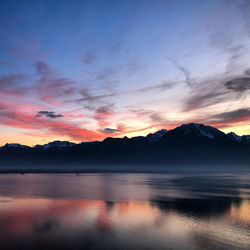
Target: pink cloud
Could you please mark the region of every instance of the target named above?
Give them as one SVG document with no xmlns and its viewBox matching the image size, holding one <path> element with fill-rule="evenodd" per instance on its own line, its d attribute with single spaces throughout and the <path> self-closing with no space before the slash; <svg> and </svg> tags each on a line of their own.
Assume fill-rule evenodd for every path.
<svg viewBox="0 0 250 250">
<path fill-rule="evenodd" d="M 0 124 L 2 125 L 19 128 L 37 130 L 37 131 L 37 135 L 41 134 L 41 130 L 46 130 L 48 135 L 68 136 L 71 139 L 76 141 L 89 140 L 95 140 L 102 139 L 102 136 L 98 133 L 94 131 L 79 127 L 79 126 L 69 122 L 61 121 L 53 121 L 39 117 L 36 117 L 35 115 L 21 111 L 10 111 L 2 110 L 1 113 Z M 36 133 L 32 133 L 35 135 Z"/>
<path fill-rule="evenodd" d="M 94 115 L 94 119 L 98 122 L 98 125 L 102 128 L 103 128 L 109 125 L 110 121 L 111 118 L 117 114 L 113 111 L 113 105 L 105 105 L 107 106 L 103 106 L 97 109 L 96 110 Z"/>
</svg>

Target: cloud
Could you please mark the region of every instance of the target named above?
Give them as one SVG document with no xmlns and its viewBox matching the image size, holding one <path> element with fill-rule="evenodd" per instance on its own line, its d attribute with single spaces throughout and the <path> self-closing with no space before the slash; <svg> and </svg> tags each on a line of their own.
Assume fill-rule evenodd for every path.
<svg viewBox="0 0 250 250">
<path fill-rule="evenodd" d="M 165 118 L 161 116 L 158 112 L 153 112 L 150 116 L 150 120 L 151 118 L 152 122 L 161 124 L 165 124 L 167 122 Z"/>
<path fill-rule="evenodd" d="M 178 70 L 182 73 L 183 73 L 183 74 L 185 78 L 185 82 L 187 85 L 188 86 L 191 88 L 193 85 L 193 83 L 191 79 L 190 80 L 190 75 L 191 75 L 190 71 L 184 67 L 178 64 L 176 60 L 170 59 L 169 59 L 173 64 L 176 68 Z"/>
<path fill-rule="evenodd" d="M 239 109 L 227 112 L 223 112 L 218 114 L 213 115 L 210 117 L 206 119 L 206 123 L 212 126 L 214 126 L 218 128 L 228 128 L 237 125 L 237 126 L 242 123 L 248 122 L 250 119 L 250 109 L 248 108 L 243 108 Z"/>
<path fill-rule="evenodd" d="M 29 91 L 29 90 L 25 85 L 24 83 L 26 82 L 28 78 L 26 75 L 19 73 L 14 73 L 16 74 L 12 74 L 5 76 L 0 77 L 0 100 L 3 102 L 8 103 L 9 107 L 21 100 L 24 96 L 28 95 Z"/>
<path fill-rule="evenodd" d="M 250 76 L 250 69 L 246 69 L 245 72 L 245 74 Z"/>
<path fill-rule="evenodd" d="M 240 119 L 240 120 L 244 118 L 249 118 L 250 116 L 250 109 L 239 109 L 228 112 L 220 113 L 212 116 L 211 118 L 220 121 L 225 121 L 223 122 L 234 121 Z"/>
<path fill-rule="evenodd" d="M 61 114 L 57 114 L 53 111 L 39 111 L 36 116 L 36 117 L 40 117 L 44 116 L 48 118 L 54 118 L 52 119 L 56 118 L 60 118 L 64 116 Z"/>
<path fill-rule="evenodd" d="M 74 101 L 78 102 L 82 102 L 86 101 L 91 102 L 96 102 L 102 99 L 107 97 L 111 97 L 116 95 L 118 95 L 114 93 L 101 95 L 92 95 L 89 90 L 85 88 L 86 89 L 81 90 L 80 93 L 82 96 L 83 97 L 75 100 Z"/>
<path fill-rule="evenodd" d="M 49 65 L 44 62 L 40 61 L 39 61 L 35 63 L 35 66 L 37 74 L 44 78 L 48 78 L 54 75 L 55 72 L 49 67 Z"/>
<path fill-rule="evenodd" d="M 41 100 L 46 103 L 56 106 L 62 106 L 66 105 L 66 103 L 62 101 L 61 101 L 64 96 L 69 96 L 74 94 L 76 89 L 72 86 L 77 83 L 67 78 L 60 77 L 60 72 L 52 68 L 47 64 L 44 62 L 39 61 L 35 63 L 35 65 L 36 73 L 38 77 L 38 79 L 34 87 L 33 88 L 36 92 L 40 100 Z"/>
<path fill-rule="evenodd" d="M 139 89 L 132 90 L 125 92 L 123 93 L 125 94 L 134 93 L 138 93 L 150 91 L 156 90 L 154 91 L 164 91 L 171 88 L 175 86 L 178 82 L 171 82 L 165 81 L 159 84 L 154 85 L 142 88 L 137 88 Z"/>
<path fill-rule="evenodd" d="M 206 80 L 196 81 L 196 87 L 194 90 L 192 95 L 187 98 L 184 102 L 184 107 L 183 111 L 190 111 L 206 107 L 227 101 L 232 101 L 232 98 L 238 98 L 248 91 L 250 90 L 250 76 L 248 75 L 250 70 L 246 69 L 245 71 L 237 76 L 233 75 L 229 76 L 225 74 L 219 75 Z"/>
<path fill-rule="evenodd" d="M 25 75 L 20 73 L 15 73 L 17 74 L 13 74 L 6 76 L 4 76 L 0 78 L 0 91 L 4 91 L 5 93 L 14 94 L 23 94 L 24 90 L 23 89 L 25 88 L 21 87 L 21 85 L 24 80 L 26 80 L 26 76 Z"/>
<path fill-rule="evenodd" d="M 139 72 L 142 71 L 142 67 L 141 66 L 138 62 L 134 61 L 132 61 L 126 65 L 127 70 L 126 68 L 126 70 L 128 75 L 131 75 Z"/>
<path fill-rule="evenodd" d="M 152 124 L 152 126 L 165 126 L 170 121 L 167 121 L 167 119 L 161 115 L 164 112 L 150 110 L 134 108 L 129 110 L 129 111 L 133 113 L 140 119 L 142 119 L 147 122 Z"/>
<path fill-rule="evenodd" d="M 239 77 L 241 78 L 236 78 L 229 81 L 228 81 L 224 84 L 226 88 L 235 92 L 242 93 L 248 90 L 250 90 L 250 77 Z"/>
<path fill-rule="evenodd" d="M 103 139 L 103 136 L 95 131 L 86 129 L 79 126 L 70 122 L 60 121 L 53 119 L 45 120 L 31 114 L 21 111 L 17 111 L 1 110 L 0 113 L 1 114 L 0 119 L 0 125 L 19 128 L 26 129 L 34 136 L 41 136 L 45 133 L 49 137 L 50 135 L 55 136 L 55 135 L 62 136 L 66 136 L 76 141 L 91 140 L 96 140 Z"/>
<path fill-rule="evenodd" d="M 110 104 L 108 105 L 102 106 L 96 109 L 93 118 L 97 121 L 99 126 L 102 128 L 102 127 L 106 127 L 110 122 L 109 120 L 116 114 L 113 110 L 113 108 L 114 104 Z"/>
<path fill-rule="evenodd" d="M 118 129 L 106 128 L 101 131 L 104 133 L 110 134 L 114 134 L 120 132 L 122 132 Z"/>
<path fill-rule="evenodd" d="M 82 62 L 86 65 L 89 65 L 93 63 L 97 58 L 97 56 L 91 52 L 87 52 L 83 59 L 82 58 Z"/>
<path fill-rule="evenodd" d="M 233 72 L 238 72 L 245 64 L 244 56 L 248 53 L 246 48 L 244 45 L 240 44 L 241 45 L 236 45 L 225 49 L 225 52 L 229 53 L 230 56 L 229 57 L 227 60 L 226 71 L 227 74 L 231 74 Z"/>
<path fill-rule="evenodd" d="M 105 81 L 109 79 L 114 76 L 117 72 L 117 71 L 112 69 L 108 69 L 98 74 L 97 75 L 94 80 L 96 81 L 103 80 Z"/>
<path fill-rule="evenodd" d="M 184 110 L 182 111 L 190 111 L 213 105 L 221 102 L 225 100 L 225 92 L 214 92 L 213 91 L 203 94 L 199 94 L 199 93 L 190 97 L 185 101 L 184 106 Z"/>
<path fill-rule="evenodd" d="M 163 81 L 165 82 L 159 84 L 153 85 L 146 87 L 130 90 L 122 92 L 116 92 L 118 93 L 112 92 L 114 93 L 109 93 L 101 95 L 92 95 L 88 89 L 81 90 L 80 93 L 83 97 L 70 101 L 73 102 L 77 102 L 77 103 L 86 101 L 89 102 L 100 102 L 100 100 L 101 100 L 108 97 L 113 97 L 122 95 L 135 94 L 140 94 L 145 92 L 154 91 L 164 91 L 170 89 L 180 82 L 167 82 Z"/>
<path fill-rule="evenodd" d="M 11 63 L 7 61 L 0 61 L 0 64 L 5 66 L 11 69 L 15 69 L 15 68 L 14 64 Z"/>
</svg>

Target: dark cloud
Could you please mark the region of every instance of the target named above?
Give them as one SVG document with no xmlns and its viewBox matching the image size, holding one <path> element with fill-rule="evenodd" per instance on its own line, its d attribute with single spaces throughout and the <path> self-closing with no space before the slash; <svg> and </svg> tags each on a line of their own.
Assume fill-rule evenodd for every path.
<svg viewBox="0 0 250 250">
<path fill-rule="evenodd" d="M 245 74 L 250 76 L 250 69 L 246 69 L 245 72 Z"/>
<path fill-rule="evenodd" d="M 49 118 L 54 118 L 52 119 L 56 118 L 60 118 L 64 116 L 61 114 L 57 114 L 53 111 L 39 111 L 36 116 L 37 117 L 41 117 L 43 116 Z"/>
<path fill-rule="evenodd" d="M 241 119 L 245 117 L 249 118 L 250 116 L 250 109 L 239 109 L 232 111 L 228 112 L 220 113 L 213 116 L 211 118 L 216 120 L 218 121 L 222 121 L 224 122 L 234 120 Z"/>
<path fill-rule="evenodd" d="M 120 132 L 122 132 L 118 129 L 106 128 L 102 130 L 103 133 L 114 134 Z"/>
<path fill-rule="evenodd" d="M 225 85 L 226 88 L 235 92 L 242 93 L 245 91 L 250 90 L 250 77 L 239 77 L 241 78 L 236 78 L 232 80 L 226 82 Z"/>
<path fill-rule="evenodd" d="M 220 76 L 216 76 L 210 79 L 202 81 L 196 83 L 196 89 L 194 89 L 193 94 L 187 98 L 187 99 L 184 103 L 184 111 L 190 111 L 210 106 L 219 103 L 232 100 L 232 98 L 236 98 L 243 97 L 243 93 L 250 90 L 250 77 L 245 75 L 249 72 L 245 69 L 244 73 L 237 77 L 227 76 L 225 74 Z"/>
<path fill-rule="evenodd" d="M 199 94 L 189 97 L 184 104 L 184 111 L 190 111 L 205 107 L 210 106 L 216 104 L 225 100 L 225 93 L 223 92 L 210 92 L 203 94 Z"/>
</svg>

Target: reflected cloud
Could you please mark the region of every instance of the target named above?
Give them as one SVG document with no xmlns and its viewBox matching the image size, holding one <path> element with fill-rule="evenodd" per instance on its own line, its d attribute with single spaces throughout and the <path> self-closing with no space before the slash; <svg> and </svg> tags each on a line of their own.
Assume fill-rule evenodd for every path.
<svg viewBox="0 0 250 250">
<path fill-rule="evenodd" d="M 0 235 L 0 246 L 9 249 L 23 248 L 28 249 L 65 249 L 65 245 L 70 249 L 111 249 L 136 249 L 140 248 L 155 249 L 162 249 L 168 246 L 173 249 L 182 249 L 186 247 L 190 249 L 207 249 L 214 248 L 231 249 L 237 247 L 243 249 L 249 249 L 250 205 L 250 196 L 249 175 L 219 174 L 206 176 L 198 174 L 193 177 L 187 174 L 133 174 L 103 174 L 71 175 L 64 174 L 60 175 L 6 175 L 0 182 L 0 200 L 10 200 L 14 202 L 0 203 Z"/>
</svg>

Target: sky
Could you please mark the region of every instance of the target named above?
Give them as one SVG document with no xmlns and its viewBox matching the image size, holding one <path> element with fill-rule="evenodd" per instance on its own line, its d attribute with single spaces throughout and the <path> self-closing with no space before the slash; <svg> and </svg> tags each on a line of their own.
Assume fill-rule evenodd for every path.
<svg viewBox="0 0 250 250">
<path fill-rule="evenodd" d="M 56 140 L 67 140 L 75 142 L 101 140 L 109 136 L 117 137 L 145 135 L 163 128 L 171 129 L 184 123 L 195 122 L 216 127 L 225 132 L 232 131 L 240 135 L 250 134 L 250 0 L 244 0 L 135 0 L 117 1 L 107 0 L 91 1 L 49 0 L 0 0 L 0 145 L 7 143 L 19 143 L 27 145 L 43 144 Z"/>
</svg>

